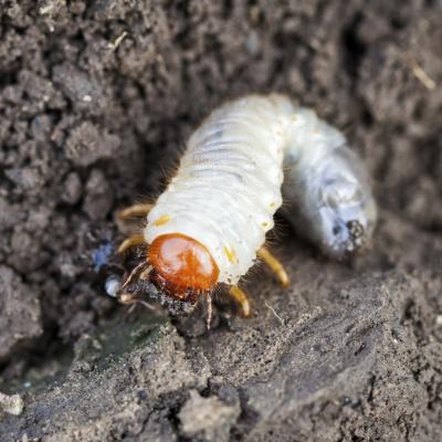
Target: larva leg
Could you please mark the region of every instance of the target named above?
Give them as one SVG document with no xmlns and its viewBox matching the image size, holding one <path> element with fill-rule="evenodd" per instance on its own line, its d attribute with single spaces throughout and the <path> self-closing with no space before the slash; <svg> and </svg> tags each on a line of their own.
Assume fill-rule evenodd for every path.
<svg viewBox="0 0 442 442">
<path fill-rule="evenodd" d="M 251 309 L 247 294 L 243 291 L 237 286 L 231 286 L 229 290 L 229 293 L 234 299 L 241 307 L 242 311 L 244 317 L 249 317 L 251 313 Z"/>
<path fill-rule="evenodd" d="M 133 293 L 125 293 L 120 296 L 119 301 L 121 303 L 129 306 L 129 308 L 127 312 L 127 315 L 133 314 L 132 313 L 137 305 L 142 305 L 149 310 L 154 312 L 157 310 L 154 306 L 143 300 L 138 297 L 137 294 Z"/>
<path fill-rule="evenodd" d="M 129 237 L 121 243 L 118 249 L 118 253 L 121 254 L 125 252 L 129 249 L 133 247 L 141 245 L 145 243 L 145 239 L 143 235 L 141 234 L 134 234 Z"/>
<path fill-rule="evenodd" d="M 120 291 L 123 291 L 130 283 L 134 278 L 137 274 L 144 273 L 145 270 L 150 268 L 150 267 L 147 261 L 143 261 L 140 263 L 134 268 L 126 279 L 122 286 L 121 285 Z M 120 300 L 122 300 L 122 296 L 120 296 Z M 127 303 L 125 302 L 123 301 L 123 303 Z"/>
<path fill-rule="evenodd" d="M 212 301 L 211 295 L 209 292 L 207 295 L 207 319 L 206 324 L 207 330 L 210 330 L 213 314 Z"/>
<path fill-rule="evenodd" d="M 258 257 L 261 258 L 272 271 L 276 276 L 283 287 L 289 287 L 290 281 L 286 271 L 284 267 L 280 261 L 264 246 L 258 250 Z"/>
<path fill-rule="evenodd" d="M 136 305 L 140 304 L 147 308 L 148 309 L 154 311 L 155 307 L 147 302 L 141 299 L 140 299 L 138 295 L 134 293 L 125 293 L 120 296 L 119 302 L 130 306 L 127 314 L 131 314 L 136 306 Z"/>
<path fill-rule="evenodd" d="M 137 276 L 142 279 L 146 279 L 146 272 L 150 272 L 151 267 L 147 261 L 143 261 L 134 268 L 124 282 L 119 290 L 118 300 L 123 304 L 131 305 L 136 303 L 140 303 L 144 305 L 149 308 L 151 308 L 150 304 L 147 303 L 139 298 L 139 295 L 136 293 L 129 293 L 124 291 L 132 281 Z"/>
<path fill-rule="evenodd" d="M 125 220 L 129 218 L 139 217 L 143 217 L 147 216 L 147 215 L 153 207 L 153 204 L 145 203 L 141 204 L 135 204 L 124 209 L 118 212 L 118 215 L 117 215 L 120 220 Z"/>
</svg>

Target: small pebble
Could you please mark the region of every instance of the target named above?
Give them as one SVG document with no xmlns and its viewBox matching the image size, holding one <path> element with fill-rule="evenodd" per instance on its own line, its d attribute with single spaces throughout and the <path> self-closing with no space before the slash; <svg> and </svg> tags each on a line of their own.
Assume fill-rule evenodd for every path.
<svg viewBox="0 0 442 442">
<path fill-rule="evenodd" d="M 116 276 L 113 275 L 108 277 L 105 283 L 105 287 L 106 293 L 110 296 L 114 298 L 116 298 L 119 290 L 121 286 L 121 281 L 119 280 L 121 279 Z"/>
<path fill-rule="evenodd" d="M 0 409 L 7 413 L 18 416 L 23 412 L 24 407 L 24 403 L 20 396 L 16 394 L 12 395 L 7 395 L 0 392 Z"/>
</svg>

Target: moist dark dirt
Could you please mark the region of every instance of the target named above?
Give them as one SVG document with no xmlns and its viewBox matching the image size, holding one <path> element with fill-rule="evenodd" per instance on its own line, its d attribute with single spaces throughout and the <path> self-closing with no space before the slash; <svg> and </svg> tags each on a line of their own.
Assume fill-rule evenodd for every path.
<svg viewBox="0 0 442 442">
<path fill-rule="evenodd" d="M 0 391 L 9 394 L 20 393 L 25 407 L 18 417 L 5 412 L 0 419 L 0 440 L 91 441 L 116 440 L 174 441 L 178 440 L 317 441 L 403 440 L 440 441 L 442 416 L 442 3 L 429 0 L 302 2 L 231 1 L 130 1 L 0 0 Z M 245 287 L 252 295 L 256 315 L 248 321 L 239 317 L 228 300 L 219 295 L 212 332 L 205 333 L 203 310 L 179 321 L 140 309 L 132 315 L 103 294 L 103 275 L 96 270 L 123 236 L 114 219 L 116 211 L 132 202 L 155 197 L 168 178 L 190 133 L 213 107 L 242 94 L 274 91 L 286 93 L 344 131 L 368 165 L 381 214 L 372 249 L 349 265 L 328 261 L 300 238 L 280 219 L 273 249 L 287 264 L 293 283 L 289 290 L 281 290 L 263 268 L 251 272 Z"/>
</svg>

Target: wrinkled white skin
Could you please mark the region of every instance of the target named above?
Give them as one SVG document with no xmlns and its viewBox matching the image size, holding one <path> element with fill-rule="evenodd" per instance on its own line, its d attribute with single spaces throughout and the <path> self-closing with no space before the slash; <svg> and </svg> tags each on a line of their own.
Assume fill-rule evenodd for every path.
<svg viewBox="0 0 442 442">
<path fill-rule="evenodd" d="M 281 195 L 283 151 L 287 143 L 288 119 L 280 107 L 285 105 L 291 107 L 290 103 L 282 97 L 268 97 L 250 96 L 227 104 L 212 113 L 191 137 L 177 173 L 148 216 L 145 237 L 149 245 L 157 236 L 169 233 L 179 233 L 192 237 L 207 247 L 219 268 L 219 282 L 234 284 L 253 265 L 257 251 L 264 242 L 266 232 L 273 227 L 273 215 L 282 203 Z M 169 219 L 164 225 L 154 225 L 163 219 Z"/>
<path fill-rule="evenodd" d="M 283 191 L 290 204 L 286 214 L 291 222 L 327 253 L 339 257 L 358 248 L 372 232 L 375 220 L 375 205 L 363 171 L 355 155 L 345 145 L 345 139 L 339 132 L 317 118 L 315 113 L 306 109 L 293 107 L 289 99 L 281 95 L 260 96 L 252 95 L 229 103 L 214 111 L 191 137 L 177 173 L 148 216 L 144 234 L 148 245 L 161 234 L 180 233 L 195 239 L 207 247 L 218 266 L 220 273 L 218 282 L 235 284 L 255 262 L 257 252 L 264 242 L 266 233 L 274 226 L 273 215 L 282 204 L 281 188 L 283 177 L 282 168 L 287 169 Z"/>
<path fill-rule="evenodd" d="M 290 144 L 287 149 L 284 162 L 285 176 L 283 187 L 283 194 L 287 204 L 284 209 L 285 216 L 299 232 L 318 245 L 325 254 L 340 259 L 361 249 L 371 237 L 376 223 L 376 205 L 371 190 L 367 174 L 358 156 L 348 148 L 346 139 L 340 132 L 318 118 L 314 112 L 308 109 L 301 108 L 296 111 L 297 118 L 292 127 L 292 134 Z"/>
</svg>

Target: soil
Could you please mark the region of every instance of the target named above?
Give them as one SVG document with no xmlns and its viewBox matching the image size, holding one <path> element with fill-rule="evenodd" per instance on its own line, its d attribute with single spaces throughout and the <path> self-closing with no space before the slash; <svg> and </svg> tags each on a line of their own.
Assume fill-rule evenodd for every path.
<svg viewBox="0 0 442 442">
<path fill-rule="evenodd" d="M 441 440 L 442 427 L 442 3 L 435 0 L 300 2 L 235 1 L 99 0 L 0 0 L 0 386 L 1 396 L 0 440 L 89 441 L 119 440 L 170 441 L 210 440 L 286 441 Z M 287 265 L 294 284 L 287 290 L 280 289 L 266 272 L 252 271 L 245 287 L 253 296 L 255 316 L 243 320 L 225 297 L 219 296 L 212 330 L 207 334 L 202 310 L 180 320 L 139 309 L 128 316 L 126 308 L 105 295 L 103 269 L 116 243 L 123 238 L 114 219 L 117 209 L 158 194 L 190 133 L 213 107 L 245 93 L 283 91 L 344 131 L 369 168 L 381 217 L 371 250 L 349 264 L 328 261 L 279 220 L 274 249 Z"/>
</svg>

